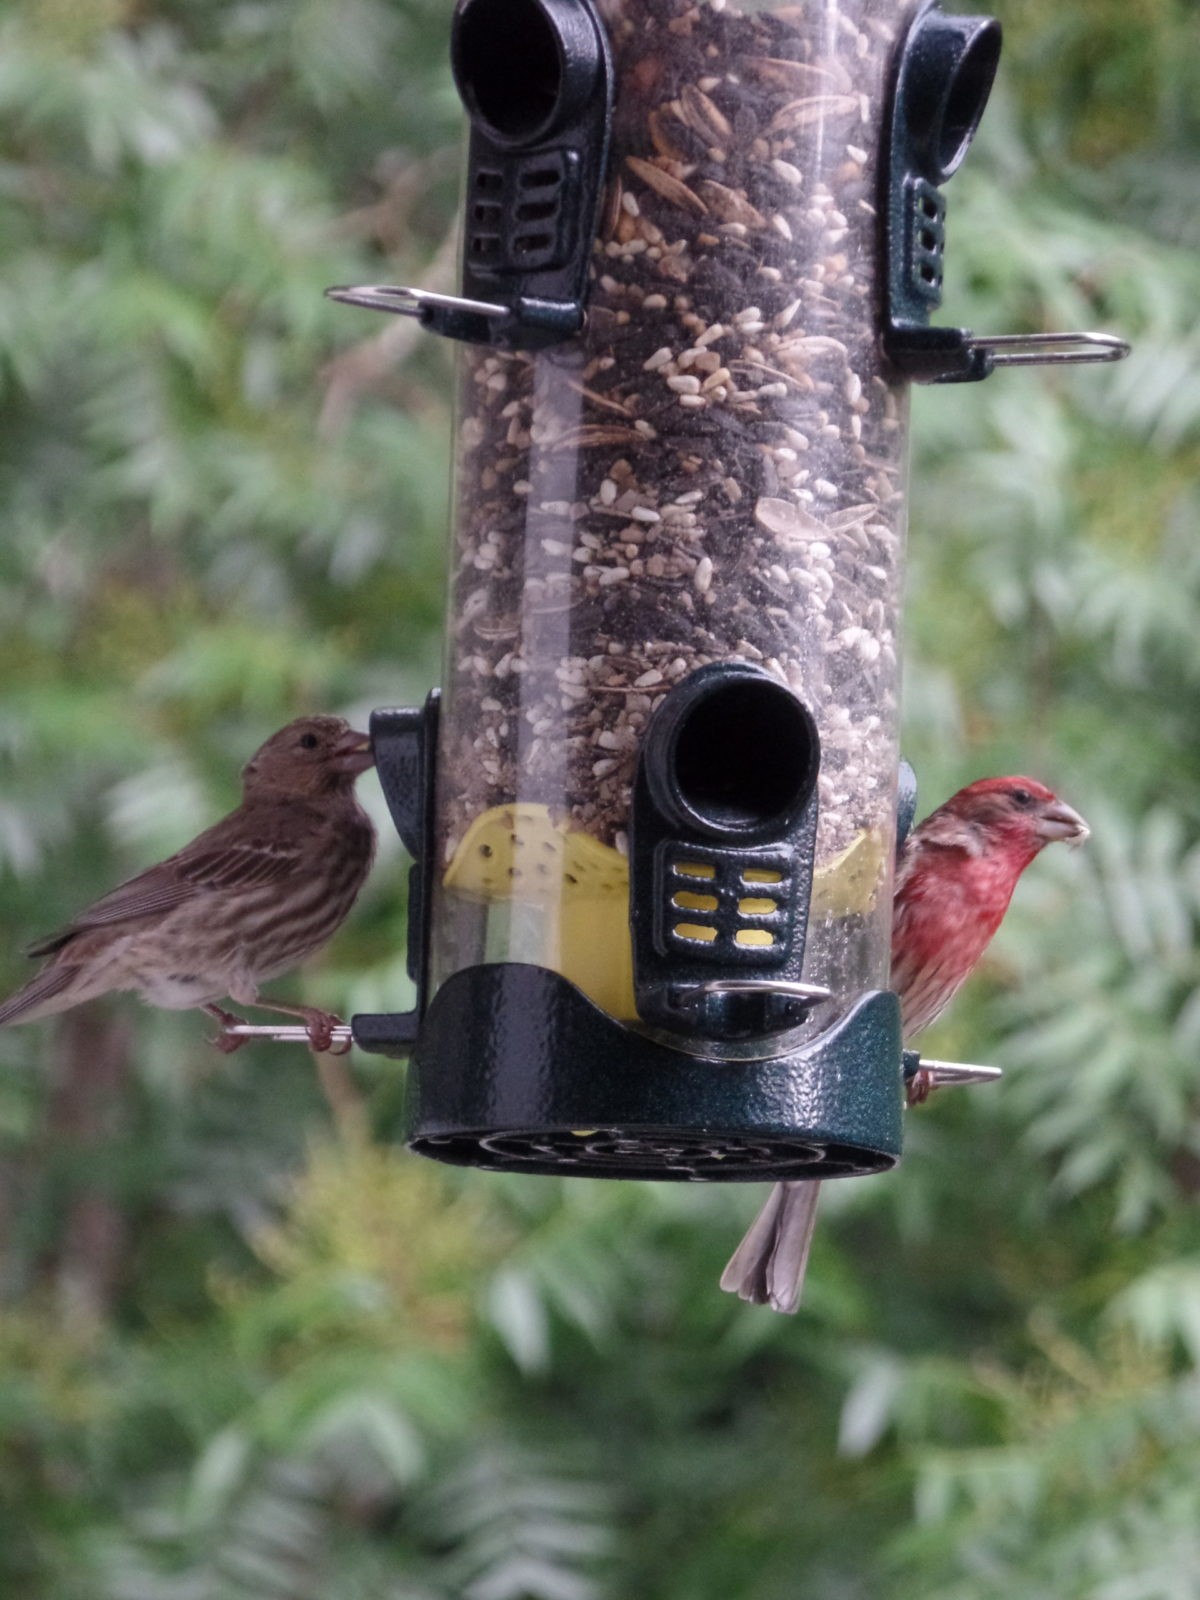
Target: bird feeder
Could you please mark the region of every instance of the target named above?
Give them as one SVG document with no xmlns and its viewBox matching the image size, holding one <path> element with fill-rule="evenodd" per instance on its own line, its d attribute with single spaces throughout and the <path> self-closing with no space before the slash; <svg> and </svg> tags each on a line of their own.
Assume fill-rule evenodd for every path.
<svg viewBox="0 0 1200 1600">
<path fill-rule="evenodd" d="M 461 344 L 444 694 L 421 709 L 375 713 L 377 768 L 412 867 L 410 968 L 419 992 L 415 1011 L 352 1020 L 361 1048 L 411 1057 L 407 1136 L 415 1149 L 444 1161 L 528 1172 L 709 1180 L 826 1177 L 882 1171 L 900 1157 L 903 1062 L 897 997 L 888 990 L 893 862 L 914 798 L 900 793 L 897 724 L 909 382 L 979 380 L 1000 364 L 1115 358 L 1125 347 L 1101 334 L 984 337 L 930 322 L 941 298 L 946 181 L 964 157 L 986 103 L 1001 48 L 997 22 L 889 0 L 458 0 L 451 62 L 470 125 L 459 295 L 378 285 L 330 291 L 349 303 L 410 315 Z"/>
</svg>

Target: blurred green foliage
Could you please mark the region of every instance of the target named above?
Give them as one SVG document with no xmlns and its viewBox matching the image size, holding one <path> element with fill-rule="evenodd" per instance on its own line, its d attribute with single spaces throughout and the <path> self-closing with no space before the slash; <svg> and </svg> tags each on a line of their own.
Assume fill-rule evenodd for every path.
<svg viewBox="0 0 1200 1600">
<path fill-rule="evenodd" d="M 1136 344 L 1121 368 L 1017 374 L 916 396 L 905 742 L 929 804 L 981 772 L 1031 771 L 1058 786 L 1095 826 L 1087 852 L 1046 858 L 1027 879 L 986 967 L 931 1043 L 1011 1068 L 1002 1090 L 943 1097 L 910 1124 L 906 1164 L 894 1177 L 830 1187 L 802 1315 L 780 1320 L 719 1295 L 715 1278 L 758 1195 L 449 1174 L 370 1141 L 399 1094 L 391 1064 L 354 1058 L 363 1103 L 332 1120 L 304 1055 L 254 1048 L 218 1064 L 193 1018 L 101 1008 L 85 1023 L 6 1032 L 0 1077 L 0 1592 L 27 1600 L 864 1600 L 883 1591 L 902 1600 L 1192 1600 L 1200 1587 L 1200 578 L 1200 22 L 1192 0 L 996 0 L 1008 37 L 999 91 L 952 197 L 947 315 L 982 331 L 1112 326 Z M 268 731 L 300 710 L 415 702 L 436 678 L 449 425 L 447 351 L 322 301 L 327 283 L 444 275 L 452 258 L 458 116 L 445 62 L 449 0 L 31 0 L 0 13 L 0 922 L 3 980 L 18 980 L 20 945 L 229 805 L 238 765 Z M 403 1003 L 404 871 L 390 843 L 355 917 L 301 990 L 352 1011 Z"/>
</svg>

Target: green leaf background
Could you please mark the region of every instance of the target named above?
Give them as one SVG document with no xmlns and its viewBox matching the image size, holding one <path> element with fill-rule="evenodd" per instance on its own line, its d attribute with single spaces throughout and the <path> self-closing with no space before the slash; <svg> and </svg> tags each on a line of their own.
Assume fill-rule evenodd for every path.
<svg viewBox="0 0 1200 1600">
<path fill-rule="evenodd" d="M 1028 770 L 1057 786 L 1094 824 L 1086 852 L 1049 854 L 1025 880 L 985 967 L 929 1042 L 934 1053 L 1004 1063 L 1002 1087 L 940 1098 L 908 1125 L 906 1162 L 893 1176 L 829 1187 L 802 1315 L 775 1319 L 716 1292 L 717 1273 L 759 1195 L 742 1189 L 561 1182 L 441 1171 L 370 1136 L 396 1120 L 398 1068 L 355 1056 L 356 1099 L 333 1118 L 305 1054 L 260 1047 L 217 1061 L 194 1018 L 99 1006 L 81 1023 L 14 1029 L 0 1039 L 0 1593 L 30 1600 L 970 1600 L 1191 1600 L 1200 1594 L 1200 428 L 1200 17 L 1190 0 L 996 0 L 1007 38 L 999 89 L 952 196 L 946 317 L 981 330 L 1112 327 L 1136 347 L 1121 367 L 1017 373 L 915 396 L 904 737 L 927 806 L 980 773 Z M 22 977 L 21 946 L 232 803 L 238 767 L 263 736 L 299 710 L 417 703 L 438 675 L 451 358 L 444 346 L 324 302 L 326 284 L 443 275 L 452 256 L 460 118 L 445 62 L 449 0 L 27 0 L 0 9 L 0 982 Z M 404 1004 L 404 859 L 390 834 L 356 916 L 293 992 L 344 1011 Z"/>
</svg>

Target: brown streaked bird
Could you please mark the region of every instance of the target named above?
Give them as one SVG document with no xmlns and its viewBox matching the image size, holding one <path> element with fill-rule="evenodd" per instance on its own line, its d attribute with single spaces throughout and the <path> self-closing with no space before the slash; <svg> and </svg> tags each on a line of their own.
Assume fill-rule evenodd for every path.
<svg viewBox="0 0 1200 1600">
<path fill-rule="evenodd" d="M 245 1041 L 225 1031 L 241 1020 L 216 1003 L 222 999 L 303 1018 L 313 1050 L 328 1050 L 337 1018 L 326 1012 L 264 998 L 258 986 L 300 964 L 324 945 L 347 915 L 372 865 L 375 829 L 353 794 L 356 777 L 375 763 L 369 738 L 336 716 L 314 715 L 295 720 L 269 738 L 244 767 L 242 804 L 174 855 L 123 883 L 82 912 L 67 927 L 29 947 L 29 955 L 49 959 L 28 983 L 0 1005 L 0 1026 L 38 1020 L 110 992 L 132 991 L 149 1004 L 169 1009 L 201 1008 L 220 1023 L 216 1047 L 230 1053 Z"/>
</svg>

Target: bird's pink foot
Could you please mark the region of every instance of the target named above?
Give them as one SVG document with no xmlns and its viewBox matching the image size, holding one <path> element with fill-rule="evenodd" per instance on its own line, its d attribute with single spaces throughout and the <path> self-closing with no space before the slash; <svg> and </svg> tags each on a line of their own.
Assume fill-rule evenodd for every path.
<svg viewBox="0 0 1200 1600">
<path fill-rule="evenodd" d="M 906 1099 L 909 1107 L 923 1104 L 928 1098 L 934 1087 L 933 1073 L 928 1069 L 919 1067 L 906 1085 Z"/>
<path fill-rule="evenodd" d="M 348 1053 L 351 1047 L 350 1041 L 346 1041 L 335 1048 L 333 1040 L 334 1030 L 343 1026 L 341 1019 L 334 1014 L 315 1010 L 306 1010 L 304 1016 L 310 1047 L 316 1053 L 327 1053 L 340 1056 Z"/>
<path fill-rule="evenodd" d="M 215 1036 L 209 1036 L 207 1042 L 221 1054 L 232 1054 L 248 1042 L 247 1038 L 231 1034 L 228 1030 L 232 1027 L 241 1024 L 244 1019 L 213 1004 L 202 1006 L 205 1013 L 213 1017 L 220 1024 L 220 1032 Z"/>
<path fill-rule="evenodd" d="M 256 1007 L 301 1019 L 304 1024 L 310 1047 L 316 1053 L 342 1055 L 349 1053 L 351 1042 L 347 1041 L 334 1050 L 333 1043 L 334 1030 L 344 1027 L 344 1023 L 337 1015 L 313 1007 L 294 1005 L 259 996 L 254 1003 Z"/>
</svg>

